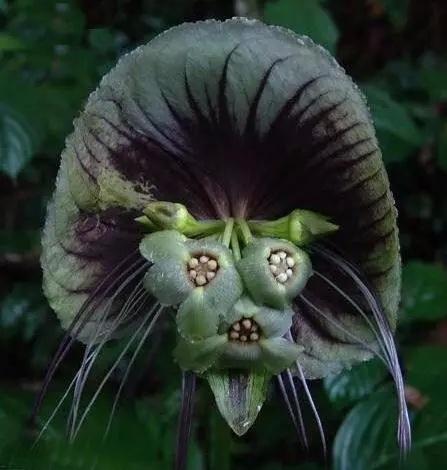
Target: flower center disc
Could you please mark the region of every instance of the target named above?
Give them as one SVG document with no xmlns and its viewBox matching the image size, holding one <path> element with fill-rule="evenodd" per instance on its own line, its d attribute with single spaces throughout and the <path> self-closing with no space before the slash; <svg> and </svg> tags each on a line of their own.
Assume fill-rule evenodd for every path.
<svg viewBox="0 0 447 470">
<path fill-rule="evenodd" d="M 272 252 L 268 259 L 270 271 L 275 279 L 278 283 L 283 284 L 287 282 L 295 273 L 295 262 L 294 258 L 284 251 L 279 249 L 278 251 Z"/>
<path fill-rule="evenodd" d="M 259 341 L 260 335 L 260 329 L 258 324 L 253 320 L 249 318 L 245 318 L 234 323 L 231 327 L 228 333 L 229 339 L 232 341 L 237 341 L 245 343 L 255 342 Z"/>
<path fill-rule="evenodd" d="M 189 261 L 187 268 L 189 277 L 195 286 L 203 286 L 209 283 L 216 276 L 219 266 L 217 260 L 209 255 L 203 254 L 192 257 Z"/>
</svg>

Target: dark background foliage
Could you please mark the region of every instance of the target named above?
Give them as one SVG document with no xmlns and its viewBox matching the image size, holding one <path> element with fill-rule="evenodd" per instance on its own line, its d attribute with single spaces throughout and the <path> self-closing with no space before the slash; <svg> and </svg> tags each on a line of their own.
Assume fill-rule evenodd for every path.
<svg viewBox="0 0 447 470">
<path fill-rule="evenodd" d="M 102 440 L 114 397 L 125 369 L 126 356 L 98 401 L 74 445 L 68 445 L 65 438 L 66 409 L 62 409 L 37 446 L 29 450 L 35 432 L 25 426 L 33 398 L 62 333 L 41 292 L 39 232 L 53 185 L 64 140 L 87 95 L 121 55 L 167 28 L 186 20 L 229 17 L 240 14 L 258 17 L 308 35 L 328 48 L 361 86 L 368 98 L 399 210 L 403 261 L 403 295 L 398 336 L 414 430 L 414 449 L 404 469 L 444 469 L 447 458 L 447 306 L 447 40 L 447 3 L 443 0 L 239 0 L 233 1 L 211 0 L 0 0 L 0 467 L 34 469 L 168 469 L 172 464 L 180 379 L 167 348 L 155 340 L 143 353 L 129 380 L 108 439 Z M 395 405 L 388 377 L 379 364 L 372 362 L 312 386 L 329 437 L 329 467 L 341 470 L 396 468 L 399 459 L 395 443 Z M 190 458 L 190 469 L 324 469 L 318 435 L 310 423 L 312 445 L 308 455 L 300 449 L 285 411 L 275 390 L 254 428 L 241 440 L 232 436 L 214 410 L 209 392 L 201 387 Z M 77 348 L 62 367 L 46 401 L 40 425 L 50 413 L 76 370 L 82 348 Z M 93 393 L 119 348 L 111 344 L 92 375 L 89 391 Z M 312 414 L 306 411 L 306 418 L 312 424 Z"/>
</svg>

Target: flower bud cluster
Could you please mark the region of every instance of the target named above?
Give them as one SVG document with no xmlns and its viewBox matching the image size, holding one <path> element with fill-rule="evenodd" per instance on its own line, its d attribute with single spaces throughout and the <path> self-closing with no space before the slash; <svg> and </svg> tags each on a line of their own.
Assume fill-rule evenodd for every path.
<svg viewBox="0 0 447 470">
<path fill-rule="evenodd" d="M 293 312 L 290 306 L 291 301 L 304 286 L 311 273 L 310 261 L 306 253 L 287 241 L 267 238 L 253 239 L 242 252 L 241 259 L 236 260 L 231 250 L 219 242 L 210 238 L 191 239 L 175 230 L 161 230 L 146 236 L 141 243 L 140 250 L 143 256 L 153 264 L 146 274 L 144 281 L 146 289 L 164 305 L 177 307 L 176 321 L 179 338 L 175 353 L 176 359 L 182 368 L 202 373 L 209 369 L 244 368 L 267 371 L 272 374 L 278 373 L 291 365 L 302 351 L 301 347 L 283 338 L 292 325 Z"/>
</svg>

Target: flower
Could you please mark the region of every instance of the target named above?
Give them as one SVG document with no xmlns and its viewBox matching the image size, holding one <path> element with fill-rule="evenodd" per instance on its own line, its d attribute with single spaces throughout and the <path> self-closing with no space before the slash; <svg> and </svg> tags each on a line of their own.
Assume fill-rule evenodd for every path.
<svg viewBox="0 0 447 470">
<path fill-rule="evenodd" d="M 283 308 L 295 298 L 304 287 L 312 272 L 310 259 L 306 253 L 286 240 L 263 238 L 254 241 L 248 245 L 242 253 L 242 257 L 237 266 L 246 286 L 254 300 L 259 303 L 268 305 L 275 308 Z"/>
<path fill-rule="evenodd" d="M 180 335 L 189 339 L 198 339 L 207 337 L 216 333 L 218 328 L 219 317 L 224 315 L 242 293 L 242 282 L 234 264 L 233 256 L 230 250 L 220 243 L 210 239 L 191 240 L 174 230 L 164 230 L 145 236 L 140 245 L 140 250 L 143 256 L 154 265 L 146 273 L 144 280 L 144 287 L 158 299 L 160 303 L 167 306 L 180 305 L 177 314 L 177 325 Z"/>
<path fill-rule="evenodd" d="M 297 360 L 303 348 L 295 343 L 289 341 L 283 337 L 291 327 L 293 314 L 292 310 L 277 310 L 255 304 L 250 298 L 243 296 L 235 304 L 227 314 L 224 321 L 220 324 L 218 333 L 208 338 L 196 341 L 180 340 L 175 352 L 175 356 L 180 366 L 184 369 L 202 373 L 212 367 L 218 369 L 236 369 L 265 370 L 272 374 L 277 374 L 289 367 Z"/>
</svg>

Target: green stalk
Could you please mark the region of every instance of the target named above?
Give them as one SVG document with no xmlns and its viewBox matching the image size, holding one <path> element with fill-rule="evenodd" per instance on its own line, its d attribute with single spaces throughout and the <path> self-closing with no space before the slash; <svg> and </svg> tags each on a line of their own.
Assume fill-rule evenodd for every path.
<svg viewBox="0 0 447 470">
<path fill-rule="evenodd" d="M 229 218 L 226 222 L 225 227 L 225 229 L 223 233 L 222 242 L 226 247 L 229 247 L 230 245 L 231 240 L 234 226 L 234 220 L 233 218 Z"/>
<path fill-rule="evenodd" d="M 246 221 L 243 219 L 238 219 L 237 223 L 244 245 L 247 245 L 253 241 L 253 236 L 251 232 L 250 228 Z"/>
<path fill-rule="evenodd" d="M 231 235 L 231 249 L 233 253 L 233 255 L 236 261 L 239 261 L 241 258 L 241 254 L 238 237 L 236 231 L 233 231 Z"/>
</svg>

